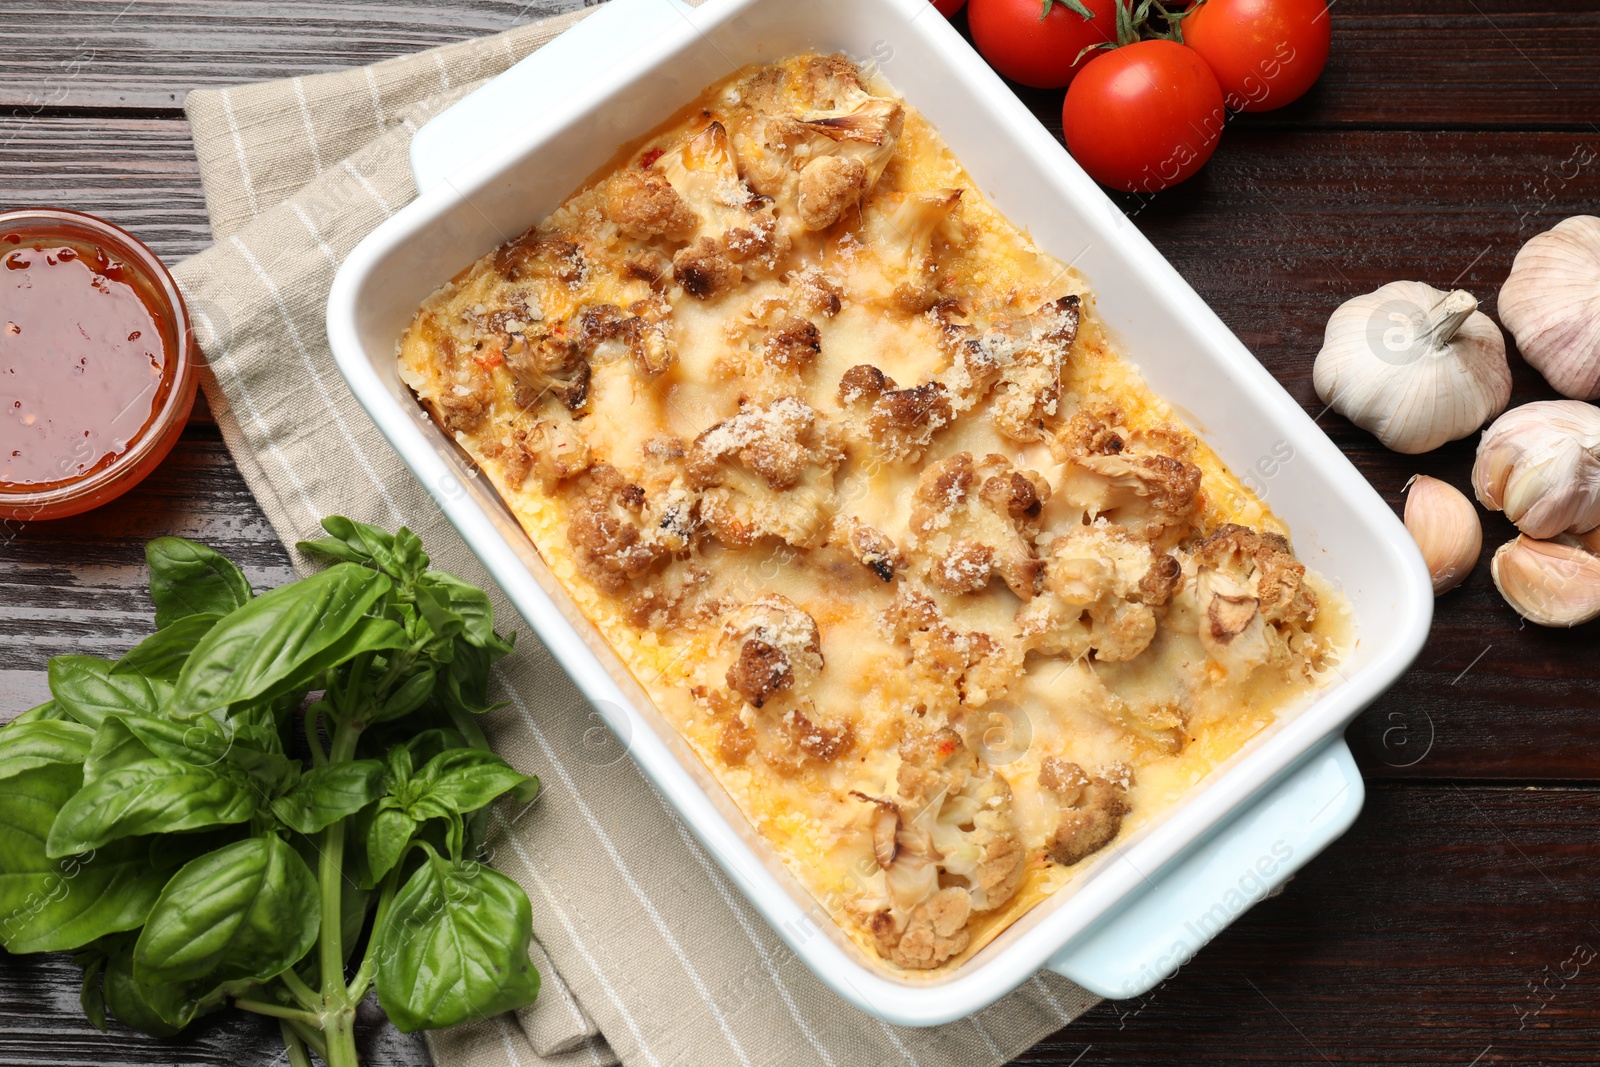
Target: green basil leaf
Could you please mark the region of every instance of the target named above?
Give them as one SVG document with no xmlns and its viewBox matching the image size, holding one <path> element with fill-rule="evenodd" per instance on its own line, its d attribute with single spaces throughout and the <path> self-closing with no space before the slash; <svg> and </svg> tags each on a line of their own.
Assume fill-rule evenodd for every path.
<svg viewBox="0 0 1600 1067">
<path fill-rule="evenodd" d="M 425 764 L 439 754 L 447 750 L 470 747 L 466 738 L 457 730 L 446 728 L 432 728 L 415 734 L 405 741 L 404 748 L 409 758 L 407 776 L 409 780 L 409 767 L 417 763 Z"/>
<path fill-rule="evenodd" d="M 370 554 L 352 548 L 342 541 L 335 538 L 323 538 L 318 540 L 297 542 L 296 548 L 305 553 L 326 556 L 339 561 L 365 565 L 372 563 Z"/>
<path fill-rule="evenodd" d="M 53 699 L 21 713 L 13 718 L 6 726 L 17 726 L 40 721 L 61 721 L 69 718 L 65 710 Z"/>
<path fill-rule="evenodd" d="M 24 771 L 51 764 L 82 764 L 87 757 L 95 732 L 89 728 L 73 721 L 39 720 L 27 723 L 12 723 L 0 731 L 0 779 L 8 778 Z"/>
<path fill-rule="evenodd" d="M 452 639 L 463 633 L 466 624 L 465 619 L 451 608 L 447 592 L 425 581 L 418 584 L 415 590 L 415 604 L 423 619 L 436 637 L 442 639 Z"/>
<path fill-rule="evenodd" d="M 73 763 L 56 763 L 21 772 L 0 782 L 0 939 L 11 952 L 26 953 L 77 949 L 109 933 L 135 928 L 145 920 L 172 868 L 152 865 L 147 844 L 136 841 L 119 842 L 88 855 L 51 858 L 45 845 L 58 812 L 80 788 L 82 770 Z"/>
<path fill-rule="evenodd" d="M 104 971 L 104 998 L 111 1015 L 130 1028 L 160 1038 L 172 1037 L 181 1031 L 182 1026 L 171 1024 L 162 1019 L 134 978 L 133 969 L 134 938 L 127 937 L 108 953 Z"/>
<path fill-rule="evenodd" d="M 434 757 L 411 779 L 410 794 L 417 802 L 428 801 L 458 815 L 464 815 L 483 807 L 504 793 L 531 785 L 537 791 L 537 779 L 517 772 L 498 756 L 475 748 L 460 748 L 445 751 Z M 407 809 L 415 817 L 421 813 L 415 806 Z"/>
<path fill-rule="evenodd" d="M 124 837 L 144 834 L 165 833 L 247 822 L 257 811 L 256 792 L 244 778 L 225 767 L 200 767 L 178 760 L 157 758 L 128 764 L 89 782 L 63 806 L 48 836 L 48 854 L 62 856 L 97 848 Z"/>
<path fill-rule="evenodd" d="M 132 674 L 175 682 L 184 664 L 199 642 L 222 617 L 216 613 L 201 613 L 187 616 L 173 622 L 142 641 L 113 666 L 112 673 L 119 675 Z"/>
<path fill-rule="evenodd" d="M 510 651 L 510 645 L 498 636 L 493 630 L 494 614 L 488 594 L 483 590 L 449 573 L 437 571 L 427 571 L 418 587 L 430 587 L 442 595 L 451 611 L 463 620 L 463 633 L 467 641 L 475 647 L 496 651 L 503 655 Z"/>
<path fill-rule="evenodd" d="M 185 723 L 120 714 L 108 716 L 97 731 L 85 764 L 85 782 L 93 782 L 109 773 L 134 764 L 156 759 L 174 760 L 200 767 L 209 767 L 219 764 L 229 755 L 232 744 L 220 725 L 208 717 Z"/>
<path fill-rule="evenodd" d="M 492 657 L 489 651 L 459 640 L 455 647 L 455 654 L 442 676 L 443 684 L 440 695 L 447 707 L 472 715 L 482 715 L 500 706 L 489 704 L 487 694 Z"/>
<path fill-rule="evenodd" d="M 385 761 L 386 765 L 383 786 L 385 793 L 398 794 L 412 778 L 414 765 L 410 748 L 406 746 L 394 746 L 388 751 Z"/>
<path fill-rule="evenodd" d="M 457 865 L 432 857 L 411 876 L 395 896 L 379 936 L 376 986 L 380 1003 L 390 1020 L 403 1032 L 448 1027 L 523 1007 L 535 1001 L 540 977 L 530 961 L 531 909 L 524 891 L 506 876 L 478 864 Z"/>
<path fill-rule="evenodd" d="M 80 991 L 80 1004 L 85 1015 L 96 1029 L 103 1033 L 107 1031 L 106 1016 L 106 1006 L 102 980 L 106 957 L 102 952 L 90 951 L 73 958 L 84 970 Z"/>
<path fill-rule="evenodd" d="M 300 542 L 301 550 L 320 553 L 346 561 L 372 564 L 391 577 L 402 582 L 413 580 L 427 565 L 427 557 L 421 554 L 421 568 L 415 565 L 422 546 L 415 536 L 403 528 L 400 535 L 392 535 L 378 527 L 354 521 L 343 516 L 330 516 L 322 520 L 322 526 L 333 537 L 312 542 Z M 410 535 L 405 544 L 398 544 L 402 535 Z"/>
<path fill-rule="evenodd" d="M 155 759 L 157 755 L 128 729 L 121 716 L 109 716 L 94 735 L 94 741 L 83 766 L 84 782 L 90 783 L 125 767 Z"/>
<path fill-rule="evenodd" d="M 401 527 L 395 534 L 393 545 L 394 555 L 401 572 L 412 577 L 420 576 L 428 569 L 430 560 L 419 537 L 406 527 Z"/>
<path fill-rule="evenodd" d="M 372 816 L 366 835 L 366 844 L 369 884 L 374 886 L 385 877 L 400 859 L 420 824 L 389 798 L 383 798 Z"/>
<path fill-rule="evenodd" d="M 224 765 L 246 776 L 262 796 L 276 796 L 292 786 L 299 773 L 299 762 L 282 755 L 279 735 L 274 727 L 260 727 L 231 720 L 221 725 L 207 715 L 185 722 L 121 715 L 108 717 L 98 731 L 85 764 L 85 782 L 95 782 L 107 774 L 131 765 L 158 758 L 178 761 L 203 768 L 216 768 Z"/>
<path fill-rule="evenodd" d="M 250 585 L 238 567 L 225 557 L 206 546 L 177 537 L 160 537 L 148 543 L 145 552 L 150 571 L 150 596 L 156 607 L 156 626 L 162 629 L 188 616 L 207 614 L 225 615 L 248 602 L 252 597 Z"/>
<path fill-rule="evenodd" d="M 301 766 L 298 760 L 273 752 L 263 752 L 236 741 L 226 757 L 226 763 L 235 770 L 244 774 L 252 783 L 262 798 L 278 797 L 295 787 L 301 775 Z"/>
<path fill-rule="evenodd" d="M 316 880 L 305 862 L 290 845 L 274 835 L 244 840 L 189 862 L 171 879 L 150 913 L 134 949 L 133 974 L 137 985 L 161 1020 L 181 1027 L 218 994 L 230 994 L 250 983 L 269 980 L 295 964 L 315 945 L 321 914 Z"/>
<path fill-rule="evenodd" d="M 379 796 L 384 769 L 382 761 L 370 759 L 326 764 L 302 775 L 294 788 L 271 803 L 271 810 L 284 824 L 303 834 L 314 834 L 340 819 L 357 812 Z"/>
<path fill-rule="evenodd" d="M 408 678 L 385 702 L 372 719 L 372 723 L 392 721 L 408 715 L 422 706 L 432 694 L 436 683 L 436 675 L 432 668 L 426 668 Z"/>
<path fill-rule="evenodd" d="M 137 674 L 113 673 L 113 663 L 96 656 L 53 656 L 48 663 L 49 684 L 54 701 L 73 719 L 89 727 L 98 728 L 107 715 L 119 712 L 158 717 L 172 696 L 173 690 L 171 682 Z"/>
<path fill-rule="evenodd" d="M 405 636 L 394 622 L 365 615 L 393 587 L 389 579 L 364 567 L 343 563 L 311 577 L 269 591 L 223 619 L 200 641 L 179 677 L 172 710 L 174 717 L 189 718 L 248 701 L 265 700 L 308 684 L 311 678 L 364 652 L 401 647 Z"/>
</svg>

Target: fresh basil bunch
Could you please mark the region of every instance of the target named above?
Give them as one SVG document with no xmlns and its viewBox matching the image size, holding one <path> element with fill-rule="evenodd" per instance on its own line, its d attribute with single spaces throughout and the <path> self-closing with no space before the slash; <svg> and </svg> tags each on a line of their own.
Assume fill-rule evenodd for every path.
<svg viewBox="0 0 1600 1067">
<path fill-rule="evenodd" d="M 383 1009 L 402 1031 L 445 1027 L 531 1003 L 540 984 L 529 958 L 531 906 L 516 883 L 478 862 L 490 802 L 505 794 L 531 802 L 539 784 L 491 753 L 474 717 L 486 711 L 489 666 L 509 652 L 484 591 L 430 567 L 420 539 L 333 516 L 322 523 L 331 536 L 299 547 L 335 561 L 326 571 L 255 597 L 237 566 L 206 546 L 163 537 L 146 548 L 158 630 L 118 661 L 63 655 L 48 664 L 52 700 L 0 728 L 0 942 L 13 953 L 72 950 L 84 970 L 83 1008 L 101 1028 L 107 1013 L 148 1034 L 169 1035 L 227 1003 L 279 1019 L 293 1067 L 309 1066 L 308 1048 L 332 1067 L 354 1067 L 353 1009 L 374 984 Z"/>
</svg>

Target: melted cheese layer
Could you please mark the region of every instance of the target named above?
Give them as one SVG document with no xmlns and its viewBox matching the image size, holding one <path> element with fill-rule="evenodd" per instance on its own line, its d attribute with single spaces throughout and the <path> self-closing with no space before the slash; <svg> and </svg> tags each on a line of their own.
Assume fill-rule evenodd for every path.
<svg viewBox="0 0 1600 1067">
<path fill-rule="evenodd" d="M 734 74 L 622 157 L 532 231 L 481 259 L 426 301 L 400 347 L 402 377 L 495 485 L 559 581 L 782 862 L 868 956 L 898 974 L 944 974 L 1088 867 L 1099 850 L 1159 816 L 1262 731 L 1309 701 L 1351 640 L 1350 612 L 1337 593 L 1292 560 L 1284 527 L 1114 350 L 1083 277 L 1035 245 L 985 200 L 933 128 L 883 84 L 834 57 L 804 56 Z"/>
</svg>

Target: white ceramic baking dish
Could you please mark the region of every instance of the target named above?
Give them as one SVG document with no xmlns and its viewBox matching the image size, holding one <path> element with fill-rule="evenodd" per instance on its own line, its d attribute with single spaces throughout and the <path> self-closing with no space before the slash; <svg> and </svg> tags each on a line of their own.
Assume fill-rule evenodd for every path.
<svg viewBox="0 0 1600 1067">
<path fill-rule="evenodd" d="M 677 0 L 613 0 L 592 17 L 419 131 L 412 152 L 421 195 L 358 245 L 339 271 L 329 302 L 327 333 L 351 390 L 543 641 L 622 739 L 639 765 L 759 910 L 816 974 L 848 1001 L 892 1023 L 930 1025 L 969 1015 L 1048 967 L 1105 996 L 1128 997 L 1150 989 L 1347 828 L 1362 805 L 1362 782 L 1340 734 L 1352 718 L 1401 674 L 1420 649 L 1431 621 L 1432 597 L 1426 570 L 1401 524 L 1348 461 L 926 0 L 712 0 L 695 9 Z M 1097 310 L 1148 379 L 1291 526 L 1297 553 L 1345 592 L 1357 615 L 1358 645 L 1316 703 L 1274 726 L 1192 791 L 1184 802 L 1100 856 L 1074 883 L 1039 906 L 951 974 L 932 980 L 903 980 L 877 966 L 853 945 L 768 850 L 562 591 L 507 511 L 452 442 L 431 423 L 395 373 L 396 342 L 421 299 L 496 244 L 537 222 L 614 154 L 734 68 L 807 50 L 838 51 L 878 65 L 895 87 L 936 124 L 986 195 L 1048 250 L 1082 271 L 1097 294 Z"/>
</svg>

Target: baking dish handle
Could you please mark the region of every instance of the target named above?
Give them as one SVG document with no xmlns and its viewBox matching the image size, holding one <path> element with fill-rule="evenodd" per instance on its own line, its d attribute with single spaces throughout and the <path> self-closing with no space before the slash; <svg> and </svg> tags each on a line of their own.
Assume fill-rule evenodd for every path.
<svg viewBox="0 0 1600 1067">
<path fill-rule="evenodd" d="M 1070 942 L 1049 964 L 1051 969 L 1095 993 L 1114 1000 L 1142 996 L 1172 975 L 1233 920 L 1286 882 L 1292 874 L 1348 829 L 1364 803 L 1363 781 L 1344 740 L 1338 737 L 1268 787 L 1257 799 L 1200 843 L 1157 872 L 1148 872 L 1149 888 L 1096 927 Z"/>
<path fill-rule="evenodd" d="M 426 123 L 414 136 L 409 154 L 418 191 L 423 194 L 443 182 L 448 174 L 482 153 L 483 146 L 502 143 L 509 118 L 522 127 L 538 122 L 556 123 L 555 108 L 531 106 L 529 101 L 559 101 L 570 95 L 572 86 L 591 80 L 604 69 L 622 66 L 637 49 L 660 37 L 663 31 L 686 20 L 692 21 L 695 9 L 681 0 L 610 0 L 580 22 Z"/>
</svg>

